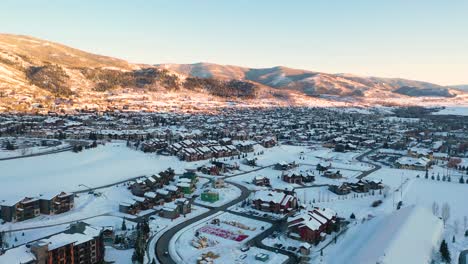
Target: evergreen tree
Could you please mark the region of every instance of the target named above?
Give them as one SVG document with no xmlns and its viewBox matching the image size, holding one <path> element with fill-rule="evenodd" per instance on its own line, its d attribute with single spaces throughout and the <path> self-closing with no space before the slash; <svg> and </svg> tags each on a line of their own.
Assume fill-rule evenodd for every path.
<svg viewBox="0 0 468 264">
<path fill-rule="evenodd" d="M 450 253 L 448 249 L 448 246 L 445 240 L 444 239 L 441 243 L 439 251 L 441 255 L 443 261 L 450 263 L 451 262 L 451 258 Z"/>
<path fill-rule="evenodd" d="M 123 231 L 127 230 L 125 219 L 123 219 L 122 226 L 121 225 L 121 230 L 125 230 Z"/>
</svg>

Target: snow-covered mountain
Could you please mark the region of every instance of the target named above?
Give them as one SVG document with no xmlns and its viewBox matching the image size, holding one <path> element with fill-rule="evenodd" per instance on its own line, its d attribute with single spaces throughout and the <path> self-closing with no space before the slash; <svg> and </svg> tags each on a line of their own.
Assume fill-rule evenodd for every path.
<svg viewBox="0 0 468 264">
<path fill-rule="evenodd" d="M 9 111 L 26 111 L 91 108 L 103 110 L 129 108 L 136 110 L 156 109 L 168 104 L 171 99 L 177 107 L 182 100 L 185 105 L 196 104 L 198 108 L 208 104 L 221 106 L 235 102 L 245 105 L 263 106 L 274 105 L 311 105 L 315 106 L 361 104 L 369 105 L 378 104 L 417 104 L 422 101 L 442 105 L 468 101 L 466 92 L 425 82 L 400 79 L 365 77 L 346 74 L 333 74 L 288 68 L 280 66 L 260 69 L 207 63 L 185 64 L 133 64 L 123 60 L 89 53 L 49 41 L 22 35 L 0 34 L 0 112 Z"/>
<path fill-rule="evenodd" d="M 250 81 L 274 88 L 280 88 L 296 90 L 303 92 L 308 95 L 327 95 L 350 96 L 371 96 L 377 93 L 382 95 L 383 92 L 386 96 L 397 96 L 391 93 L 417 97 L 422 96 L 451 97 L 456 95 L 456 92 L 450 88 L 431 83 L 404 79 L 391 78 L 366 77 L 347 74 L 332 74 L 298 69 L 294 69 L 281 66 L 269 68 L 250 68 L 227 65 L 221 65 L 209 63 L 197 63 L 193 64 L 161 64 L 156 66 L 186 75 L 204 78 L 227 79 L 237 79 Z"/>
<path fill-rule="evenodd" d="M 468 84 L 464 85 L 454 85 L 449 87 L 452 87 L 459 90 L 468 92 Z"/>
</svg>

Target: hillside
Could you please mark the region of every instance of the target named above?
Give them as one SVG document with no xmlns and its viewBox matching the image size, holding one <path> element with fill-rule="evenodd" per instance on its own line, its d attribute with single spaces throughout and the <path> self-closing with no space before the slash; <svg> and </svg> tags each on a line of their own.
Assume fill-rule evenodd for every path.
<svg viewBox="0 0 468 264">
<path fill-rule="evenodd" d="M 10 111 L 29 112 L 63 111 L 67 112 L 79 109 L 171 111 L 183 108 L 191 111 L 230 106 L 336 106 L 359 105 L 432 104 L 443 105 L 467 101 L 465 92 L 429 83 L 409 80 L 357 76 L 346 74 L 332 74 L 295 69 L 280 66 L 260 69 L 207 63 L 187 64 L 162 64 L 156 65 L 132 64 L 122 60 L 90 53 L 45 40 L 20 35 L 0 34 L 0 112 Z"/>
<path fill-rule="evenodd" d="M 468 92 L 468 85 L 452 85 L 454 86 L 450 86 L 452 87 L 458 90 L 459 90 L 463 91 Z"/>
<path fill-rule="evenodd" d="M 453 89 L 430 83 L 410 80 L 372 77 L 364 77 L 347 74 L 332 74 L 303 70 L 289 68 L 281 66 L 269 68 L 250 68 L 227 65 L 221 65 L 206 63 L 198 63 L 194 64 L 161 64 L 156 66 L 176 72 L 181 74 L 194 76 L 202 78 L 229 79 L 238 79 L 252 81 L 269 87 L 290 89 L 303 92 L 308 95 L 316 96 L 321 95 L 356 96 L 363 96 L 375 94 L 376 92 L 388 94 L 389 92 L 416 97 L 421 96 L 452 97 L 457 93 L 452 90 Z"/>
</svg>

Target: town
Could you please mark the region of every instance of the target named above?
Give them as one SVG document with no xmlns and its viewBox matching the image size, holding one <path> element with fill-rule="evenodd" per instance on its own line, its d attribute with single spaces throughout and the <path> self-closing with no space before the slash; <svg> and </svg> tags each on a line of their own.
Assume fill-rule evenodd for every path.
<svg viewBox="0 0 468 264">
<path fill-rule="evenodd" d="M 51 112 L 40 114 L 0 114 L 0 263 L 224 263 L 460 263 L 464 263 L 468 252 L 468 211 L 465 200 L 468 189 L 468 117 L 437 114 L 436 109 L 414 107 L 336 108 L 288 107 L 256 108 L 224 107 L 212 111 L 192 113 L 172 112 L 148 112 L 125 110 L 98 111 L 89 109 L 71 113 Z"/>
</svg>

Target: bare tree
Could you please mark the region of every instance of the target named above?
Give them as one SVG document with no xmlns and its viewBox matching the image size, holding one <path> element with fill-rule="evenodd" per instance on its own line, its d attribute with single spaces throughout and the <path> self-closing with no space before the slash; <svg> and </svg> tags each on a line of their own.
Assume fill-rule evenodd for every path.
<svg viewBox="0 0 468 264">
<path fill-rule="evenodd" d="M 454 222 L 454 230 L 455 234 L 458 234 L 459 232 L 459 222 L 460 221 L 456 220 Z"/>
<path fill-rule="evenodd" d="M 437 202 L 436 204 L 435 200 L 432 205 L 432 212 L 434 216 L 438 216 L 439 214 L 439 206 Z"/>
<path fill-rule="evenodd" d="M 441 210 L 441 216 L 444 223 L 444 227 L 446 223 L 450 217 L 450 207 L 448 203 L 444 203 Z"/>
</svg>

